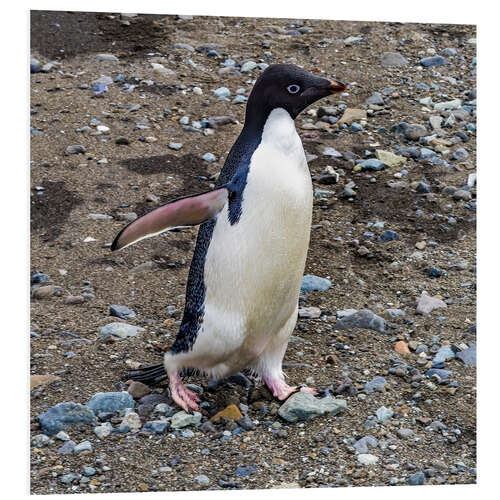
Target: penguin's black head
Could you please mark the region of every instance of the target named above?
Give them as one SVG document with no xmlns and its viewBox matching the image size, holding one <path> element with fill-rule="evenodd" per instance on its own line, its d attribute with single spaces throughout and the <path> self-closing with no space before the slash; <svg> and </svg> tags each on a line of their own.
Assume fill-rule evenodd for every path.
<svg viewBox="0 0 500 500">
<path fill-rule="evenodd" d="M 247 119 L 263 115 L 267 116 L 273 109 L 282 108 L 286 110 L 293 119 L 308 106 L 320 99 L 345 90 L 347 86 L 341 82 L 320 77 L 306 71 L 298 66 L 287 64 L 275 64 L 269 66 L 258 78 L 250 95 L 247 106 Z"/>
</svg>

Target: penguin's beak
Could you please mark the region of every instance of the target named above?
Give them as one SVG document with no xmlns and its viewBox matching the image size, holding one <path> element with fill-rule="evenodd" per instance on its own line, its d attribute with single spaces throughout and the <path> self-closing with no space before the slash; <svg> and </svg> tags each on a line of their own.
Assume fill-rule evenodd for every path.
<svg viewBox="0 0 500 500">
<path fill-rule="evenodd" d="M 342 92 L 346 90 L 347 89 L 347 85 L 339 81 L 333 80 L 332 80 L 329 85 L 328 89 L 331 95 L 332 94 Z"/>
</svg>

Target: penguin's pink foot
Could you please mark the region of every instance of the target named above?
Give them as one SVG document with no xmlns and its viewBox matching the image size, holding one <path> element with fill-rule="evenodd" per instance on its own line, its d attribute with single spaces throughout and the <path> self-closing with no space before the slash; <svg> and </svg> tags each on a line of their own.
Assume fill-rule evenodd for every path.
<svg viewBox="0 0 500 500">
<path fill-rule="evenodd" d="M 290 395 L 298 391 L 300 387 L 294 386 L 290 386 L 282 379 L 274 379 L 263 377 L 264 381 L 275 397 L 282 401 L 287 399 Z M 302 392 L 307 392 L 317 396 L 318 392 L 316 389 L 307 387 L 301 387 L 300 390 Z"/>
<path fill-rule="evenodd" d="M 191 409 L 195 411 L 199 411 L 199 407 L 197 403 L 200 399 L 196 393 L 186 388 L 181 379 L 178 373 L 169 374 L 169 379 L 171 394 L 172 398 L 177 405 L 181 407 L 184 411 L 189 412 Z"/>
</svg>

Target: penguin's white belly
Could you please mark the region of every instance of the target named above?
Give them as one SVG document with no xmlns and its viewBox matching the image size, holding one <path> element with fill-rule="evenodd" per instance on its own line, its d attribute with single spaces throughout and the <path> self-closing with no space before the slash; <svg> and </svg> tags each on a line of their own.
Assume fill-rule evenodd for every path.
<svg viewBox="0 0 500 500">
<path fill-rule="evenodd" d="M 196 359 L 196 366 L 211 371 L 217 366 L 220 373 L 240 370 L 258 357 L 272 338 L 276 336 L 291 317 L 296 313 L 298 298 L 309 242 L 312 208 L 312 185 L 301 141 L 296 132 L 293 121 L 285 110 L 274 110 L 266 123 L 260 145 L 253 154 L 244 192 L 241 217 L 234 226 L 229 223 L 227 206 L 219 213 L 206 257 L 204 275 L 206 289 L 203 322 L 190 355 Z"/>
</svg>

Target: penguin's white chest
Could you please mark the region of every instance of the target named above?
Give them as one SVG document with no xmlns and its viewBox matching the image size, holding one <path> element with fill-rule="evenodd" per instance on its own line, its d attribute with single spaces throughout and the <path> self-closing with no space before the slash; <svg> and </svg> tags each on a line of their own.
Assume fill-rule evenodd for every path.
<svg viewBox="0 0 500 500">
<path fill-rule="evenodd" d="M 249 355 L 248 349 L 258 351 L 273 335 L 277 333 L 295 312 L 309 243 L 312 208 L 312 185 L 301 141 L 295 129 L 294 122 L 284 109 L 276 109 L 270 114 L 263 131 L 261 142 L 252 157 L 243 197 L 241 217 L 235 225 L 229 223 L 227 206 L 218 215 L 205 263 L 204 278 L 206 287 L 204 320 L 197 344 L 205 344 L 222 359 L 225 355 L 243 358 Z"/>
</svg>

